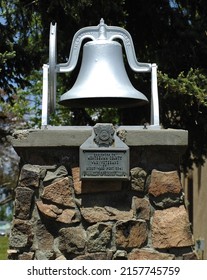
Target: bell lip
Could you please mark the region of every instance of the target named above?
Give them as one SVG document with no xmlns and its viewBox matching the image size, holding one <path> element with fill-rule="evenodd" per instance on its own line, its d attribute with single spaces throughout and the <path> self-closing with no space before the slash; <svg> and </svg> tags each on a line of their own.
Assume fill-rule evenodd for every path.
<svg viewBox="0 0 207 280">
<path fill-rule="evenodd" d="M 130 108 L 144 106 L 148 104 L 149 102 L 147 98 L 145 99 L 147 100 L 142 99 L 130 98 L 122 97 L 124 98 L 118 97 L 112 97 L 108 98 L 104 97 L 95 97 L 97 98 L 91 97 L 86 97 L 88 98 L 70 99 L 61 100 L 58 102 L 59 104 L 69 108 Z"/>
</svg>

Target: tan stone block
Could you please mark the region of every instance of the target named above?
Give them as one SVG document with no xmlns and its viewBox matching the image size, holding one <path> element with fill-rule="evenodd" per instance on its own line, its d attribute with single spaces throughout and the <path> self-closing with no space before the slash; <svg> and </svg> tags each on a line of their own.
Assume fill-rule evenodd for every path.
<svg viewBox="0 0 207 280">
<path fill-rule="evenodd" d="M 79 226 L 77 227 L 72 227 L 64 228 L 60 229 L 59 234 L 60 234 L 59 239 L 59 250 L 64 253 L 68 253 L 81 254 L 84 252 L 87 238 L 85 230 L 81 227 Z"/>
<path fill-rule="evenodd" d="M 194 244 L 189 221 L 187 213 L 185 208 L 182 204 L 180 207 L 172 207 L 167 209 L 161 210 L 156 210 L 154 213 L 152 227 L 152 239 L 153 247 L 161 249 L 162 248 L 180 247 L 191 246 Z"/>
<path fill-rule="evenodd" d="M 13 222 L 13 224 L 10 236 L 10 247 L 16 249 L 24 247 L 30 247 L 33 241 L 33 237 L 32 226 L 30 222 L 26 220 L 15 219 Z"/>
<path fill-rule="evenodd" d="M 35 191 L 27 187 L 17 187 L 15 191 L 16 192 L 15 207 L 15 212 L 14 214 L 16 218 L 26 220 L 26 219 L 30 219 L 31 213 L 31 208 L 34 192 Z"/>
<path fill-rule="evenodd" d="M 71 183 L 68 177 L 65 178 L 60 180 L 56 182 L 45 187 L 42 194 L 42 198 L 52 202 L 55 203 L 73 208 L 76 206 L 74 200 L 72 192 L 70 185 Z"/>
<path fill-rule="evenodd" d="M 81 194 L 82 192 L 82 183 L 80 179 L 80 168 L 78 167 L 73 167 L 72 170 L 72 176 L 73 180 L 74 188 L 76 194 Z"/>
<path fill-rule="evenodd" d="M 181 192 L 182 188 L 179 176 L 178 175 L 177 171 L 172 171 L 164 172 L 156 170 L 153 170 L 151 174 L 151 181 L 149 185 L 149 190 L 148 188 L 149 193 L 155 197 L 157 197 L 161 195 L 164 195 L 169 193 L 174 194 L 178 194 Z"/>
<path fill-rule="evenodd" d="M 35 228 L 35 246 L 34 246 L 36 250 L 43 251 L 48 251 L 52 250 L 54 243 L 54 236 L 50 233 L 45 225 L 41 223 L 41 222 L 39 219 Z"/>
<path fill-rule="evenodd" d="M 44 215 L 49 218 L 53 218 L 56 219 L 58 215 L 60 215 L 62 212 L 63 211 L 56 206 L 57 205 L 49 204 L 45 204 L 41 201 L 37 201 L 36 204 L 40 212 Z"/>
<path fill-rule="evenodd" d="M 24 253 L 18 256 L 18 260 L 33 260 L 34 256 L 34 252 L 24 252 Z"/>
<path fill-rule="evenodd" d="M 139 167 L 135 167 L 130 170 L 131 180 L 131 188 L 136 191 L 143 192 L 145 191 L 145 183 L 147 174 L 145 170 Z"/>
<path fill-rule="evenodd" d="M 114 208 L 105 206 L 107 207 L 98 207 L 90 208 L 92 207 L 85 208 L 81 208 L 80 210 L 83 217 L 87 222 L 92 223 L 107 221 L 111 221 L 116 220 L 114 221 L 121 220 L 128 220 L 133 218 L 133 212 L 132 210 L 128 211 L 120 211 Z"/>
<path fill-rule="evenodd" d="M 134 248 L 139 248 L 143 246 L 147 241 L 148 236 L 148 232 L 147 225 L 145 221 L 137 220 L 131 220 L 127 221 L 120 221 L 116 223 L 115 243 L 116 243 L 117 248 L 127 249 Z"/>
<path fill-rule="evenodd" d="M 197 254 L 195 253 L 197 252 L 192 252 L 184 254 L 183 255 L 183 260 L 198 260 L 199 258 Z"/>
<path fill-rule="evenodd" d="M 128 254 L 128 260 L 171 260 L 175 259 L 175 255 L 171 254 L 156 252 L 151 250 L 143 249 L 136 249 L 134 250 Z"/>
<path fill-rule="evenodd" d="M 87 251 L 91 253 L 92 252 L 100 252 L 105 251 L 111 246 L 112 232 L 112 224 L 108 223 L 98 223 L 96 224 L 91 226 L 87 228 Z"/>
<path fill-rule="evenodd" d="M 21 187 L 31 187 L 38 188 L 39 186 L 40 179 L 42 171 L 42 170 L 39 166 L 35 165 L 25 164 L 22 168 L 20 174 L 19 183 Z"/>
<path fill-rule="evenodd" d="M 150 205 L 149 200 L 145 198 L 133 197 L 132 200 L 132 209 L 137 220 L 138 219 L 149 220 L 150 218 Z"/>
<path fill-rule="evenodd" d="M 66 260 L 66 257 L 64 255 L 61 255 L 57 256 L 55 260 Z"/>
<path fill-rule="evenodd" d="M 78 222 L 80 221 L 80 215 L 77 215 L 77 211 L 72 209 L 64 209 L 61 214 L 57 217 L 56 221 L 61 222 L 66 224 Z"/>
<path fill-rule="evenodd" d="M 77 256 L 79 257 L 74 258 L 74 260 L 110 260 L 111 258 L 111 254 L 107 252 L 108 253 L 104 252 L 99 252 L 97 253 L 87 253 L 83 255 Z"/>
</svg>

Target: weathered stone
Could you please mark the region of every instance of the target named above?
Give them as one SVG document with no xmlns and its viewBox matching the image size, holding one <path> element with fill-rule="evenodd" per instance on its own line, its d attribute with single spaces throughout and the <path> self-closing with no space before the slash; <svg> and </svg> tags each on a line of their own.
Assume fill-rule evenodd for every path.
<svg viewBox="0 0 207 280">
<path fill-rule="evenodd" d="M 81 181 L 80 180 L 80 169 L 79 167 L 75 167 L 73 168 L 72 169 L 72 173 L 74 185 L 74 189 L 76 194 L 92 193 L 105 192 L 109 192 L 120 191 L 122 188 L 122 182 L 118 181 L 108 181 L 110 180 L 104 181 L 100 181 L 98 182 L 93 180 Z"/>
<path fill-rule="evenodd" d="M 79 227 L 74 227 L 64 228 L 60 229 L 59 234 L 60 234 L 59 239 L 59 250 L 64 253 L 69 253 L 80 254 L 84 252 L 87 238 L 85 230 L 82 227 L 78 226 Z"/>
<path fill-rule="evenodd" d="M 32 200 L 34 192 L 34 191 L 29 188 L 25 187 L 17 187 L 15 191 L 16 192 L 15 207 L 15 211 L 14 215 L 16 218 L 25 220 L 30 218 L 31 214 L 30 210 L 32 205 Z"/>
<path fill-rule="evenodd" d="M 37 201 L 36 203 L 39 210 L 45 217 L 56 220 L 57 221 L 63 223 L 75 223 L 80 221 L 80 214 L 78 210 L 70 209 L 62 209 L 53 204 L 45 204 L 41 201 Z"/>
<path fill-rule="evenodd" d="M 180 181 L 177 171 L 161 172 L 163 171 L 153 170 L 151 176 L 151 181 L 149 187 L 149 194 L 154 196 L 155 197 L 162 195 L 172 194 L 179 195 L 182 190 L 181 182 Z"/>
<path fill-rule="evenodd" d="M 41 201 L 37 201 L 36 204 L 40 212 L 44 215 L 49 218 L 54 218 L 55 220 L 58 216 L 58 215 L 62 214 L 63 210 L 58 208 L 56 205 L 52 204 L 45 204 Z"/>
<path fill-rule="evenodd" d="M 113 258 L 113 260 L 127 260 L 128 259 L 127 252 L 124 250 L 117 250 L 114 255 Z"/>
<path fill-rule="evenodd" d="M 72 184 L 72 183 L 67 176 L 66 178 L 62 179 L 61 179 L 58 181 L 45 187 L 42 194 L 42 198 L 52 202 L 55 203 L 73 208 L 76 206 L 74 200 L 71 189 L 70 184 Z"/>
<path fill-rule="evenodd" d="M 110 248 L 111 243 L 112 231 L 112 224 L 106 223 L 98 223 L 94 225 L 89 227 L 87 230 L 87 248 L 88 252 L 97 252 L 106 251 L 107 248 Z"/>
<path fill-rule="evenodd" d="M 138 219 L 149 220 L 150 218 L 150 204 L 148 199 L 144 198 L 133 197 L 132 200 L 132 209 L 137 220 Z"/>
<path fill-rule="evenodd" d="M 67 170 L 66 170 L 65 166 L 62 165 L 60 166 L 56 169 L 54 171 L 50 170 L 48 170 L 45 177 L 43 181 L 45 182 L 56 181 L 58 179 L 66 177 L 68 174 Z"/>
<path fill-rule="evenodd" d="M 38 260 L 54 260 L 55 258 L 55 254 L 53 250 L 46 250 L 44 251 L 40 250 L 36 250 L 35 259 Z"/>
<path fill-rule="evenodd" d="M 116 223 L 116 226 L 115 231 L 116 229 L 115 238 L 116 246 L 119 248 L 127 249 L 134 248 L 139 248 L 143 246 L 146 243 L 148 235 L 147 225 L 145 221 L 137 220 L 131 220 L 127 221 L 120 221 Z"/>
<path fill-rule="evenodd" d="M 53 247 L 54 241 L 54 237 L 48 230 L 45 225 L 40 222 L 42 221 L 38 221 L 35 228 L 35 245 L 34 247 L 42 251 L 50 251 Z"/>
<path fill-rule="evenodd" d="M 110 260 L 111 258 L 111 254 L 107 252 L 106 253 L 104 252 L 99 252 L 97 253 L 86 253 L 86 254 L 75 257 L 74 260 Z"/>
<path fill-rule="evenodd" d="M 19 251 L 20 250 L 14 249 L 8 249 L 7 252 L 7 258 L 10 260 L 17 260 L 18 259 Z"/>
<path fill-rule="evenodd" d="M 131 188 L 136 191 L 140 192 L 144 192 L 145 190 L 145 182 L 147 174 L 145 170 L 139 167 L 136 167 L 130 170 L 131 178 Z"/>
<path fill-rule="evenodd" d="M 81 208 L 80 210 L 83 217 L 87 222 L 92 223 L 107 221 L 128 220 L 133 218 L 133 212 L 132 210 L 128 211 L 120 211 L 114 208 L 105 206 L 107 207 Z"/>
<path fill-rule="evenodd" d="M 162 209 L 172 207 L 178 206 L 182 204 L 184 200 L 181 183 L 178 175 L 177 171 L 162 172 L 161 171 L 153 170 L 152 173 L 151 177 L 151 181 L 149 185 L 149 192 L 151 203 L 158 208 Z"/>
<path fill-rule="evenodd" d="M 23 220 L 15 219 L 13 223 L 13 226 L 11 231 L 10 240 L 10 246 L 13 248 L 17 248 L 30 247 L 32 244 L 33 238 L 32 229 L 31 225 L 29 221 Z"/>
<path fill-rule="evenodd" d="M 40 178 L 41 178 L 42 171 L 41 167 L 37 165 L 26 164 L 22 167 L 21 171 L 19 181 L 21 187 L 35 187 L 35 188 L 39 187 Z"/>
<path fill-rule="evenodd" d="M 82 192 L 82 183 L 80 179 L 80 168 L 78 167 L 73 167 L 72 170 L 72 175 L 74 187 L 74 190 L 76 194 L 81 194 Z"/>
<path fill-rule="evenodd" d="M 167 209 L 161 210 L 156 210 L 154 213 L 152 227 L 152 239 L 153 247 L 161 249 L 162 248 L 180 247 L 191 246 L 194 244 L 190 227 L 188 216 L 186 210 L 182 204 L 180 207 L 172 207 Z"/>
<path fill-rule="evenodd" d="M 66 260 L 66 257 L 64 255 L 61 255 L 57 256 L 55 260 Z"/>
<path fill-rule="evenodd" d="M 183 260 L 198 260 L 199 259 L 197 254 L 195 252 L 191 252 L 189 253 L 183 254 Z"/>
<path fill-rule="evenodd" d="M 134 249 L 133 251 L 128 254 L 128 260 L 174 260 L 175 258 L 176 257 L 172 254 L 162 253 L 154 251 L 147 249 Z"/>
<path fill-rule="evenodd" d="M 80 222 L 81 219 L 80 214 L 77 210 L 71 209 L 64 209 L 60 215 L 56 218 L 56 221 L 67 224 L 71 223 L 75 223 Z"/>
<path fill-rule="evenodd" d="M 18 258 L 18 260 L 33 260 L 34 256 L 34 252 L 24 252 L 24 253 L 19 255 Z"/>
</svg>

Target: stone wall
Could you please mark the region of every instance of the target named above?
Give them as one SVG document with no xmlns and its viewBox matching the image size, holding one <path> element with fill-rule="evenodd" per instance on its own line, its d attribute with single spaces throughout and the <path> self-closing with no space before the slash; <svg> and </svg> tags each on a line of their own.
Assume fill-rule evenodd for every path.
<svg viewBox="0 0 207 280">
<path fill-rule="evenodd" d="M 183 199 L 183 191 L 177 171 L 160 171 L 153 169 L 150 175 L 143 168 L 137 167 L 131 169 L 131 181 L 122 183 L 118 182 L 79 182 L 79 167 L 72 168 L 72 175 L 68 174 L 66 166 L 45 166 L 26 164 L 22 167 L 16 192 L 15 210 L 10 242 L 9 259 L 16 259 L 149 259 L 186 259 L 195 258 L 192 247 L 194 243 L 188 218 Z"/>
<path fill-rule="evenodd" d="M 61 146 L 62 141 L 58 138 L 58 146 L 54 145 L 55 138 L 46 138 L 44 147 L 37 145 L 41 133 L 48 136 L 52 132 L 39 131 L 36 135 L 28 133 L 20 140 L 16 133 L 12 144 L 21 158 L 20 165 L 20 173 L 16 191 L 15 208 L 10 240 L 9 259 L 32 259 L 45 260 L 64 259 L 87 260 L 110 260 L 123 259 L 127 260 L 144 259 L 197 259 L 194 250 L 194 242 L 190 224 L 184 202 L 184 195 L 179 174 L 179 164 L 180 154 L 183 149 L 177 133 L 171 132 L 169 137 L 162 131 L 161 143 L 165 138 L 166 146 L 159 144 L 160 131 L 155 131 L 155 136 L 147 146 L 145 140 L 141 143 L 141 138 L 130 138 L 130 181 L 91 180 L 79 181 L 79 147 L 73 146 Z M 140 131 L 140 135 L 148 134 L 144 131 Z M 65 136 L 64 144 L 68 141 Z M 67 135 L 72 138 L 71 132 Z M 153 131 L 148 133 L 153 136 Z M 131 135 L 129 131 L 126 135 Z M 139 145 L 135 145 L 139 140 Z"/>
</svg>

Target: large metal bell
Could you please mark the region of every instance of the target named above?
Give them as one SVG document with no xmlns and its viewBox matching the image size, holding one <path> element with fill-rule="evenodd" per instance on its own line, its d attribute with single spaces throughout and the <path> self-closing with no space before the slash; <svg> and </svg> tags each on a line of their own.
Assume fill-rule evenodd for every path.
<svg viewBox="0 0 207 280">
<path fill-rule="evenodd" d="M 145 95 L 144 95 L 133 87 L 127 75 L 124 64 L 121 44 L 115 41 L 103 40 L 88 41 L 83 47 L 83 56 L 80 71 L 76 81 L 74 85 L 71 89 L 61 96 L 59 103 L 64 106 L 76 108 L 89 107 L 115 107 L 119 108 L 132 107 L 146 104 L 148 100 Z"/>
</svg>

